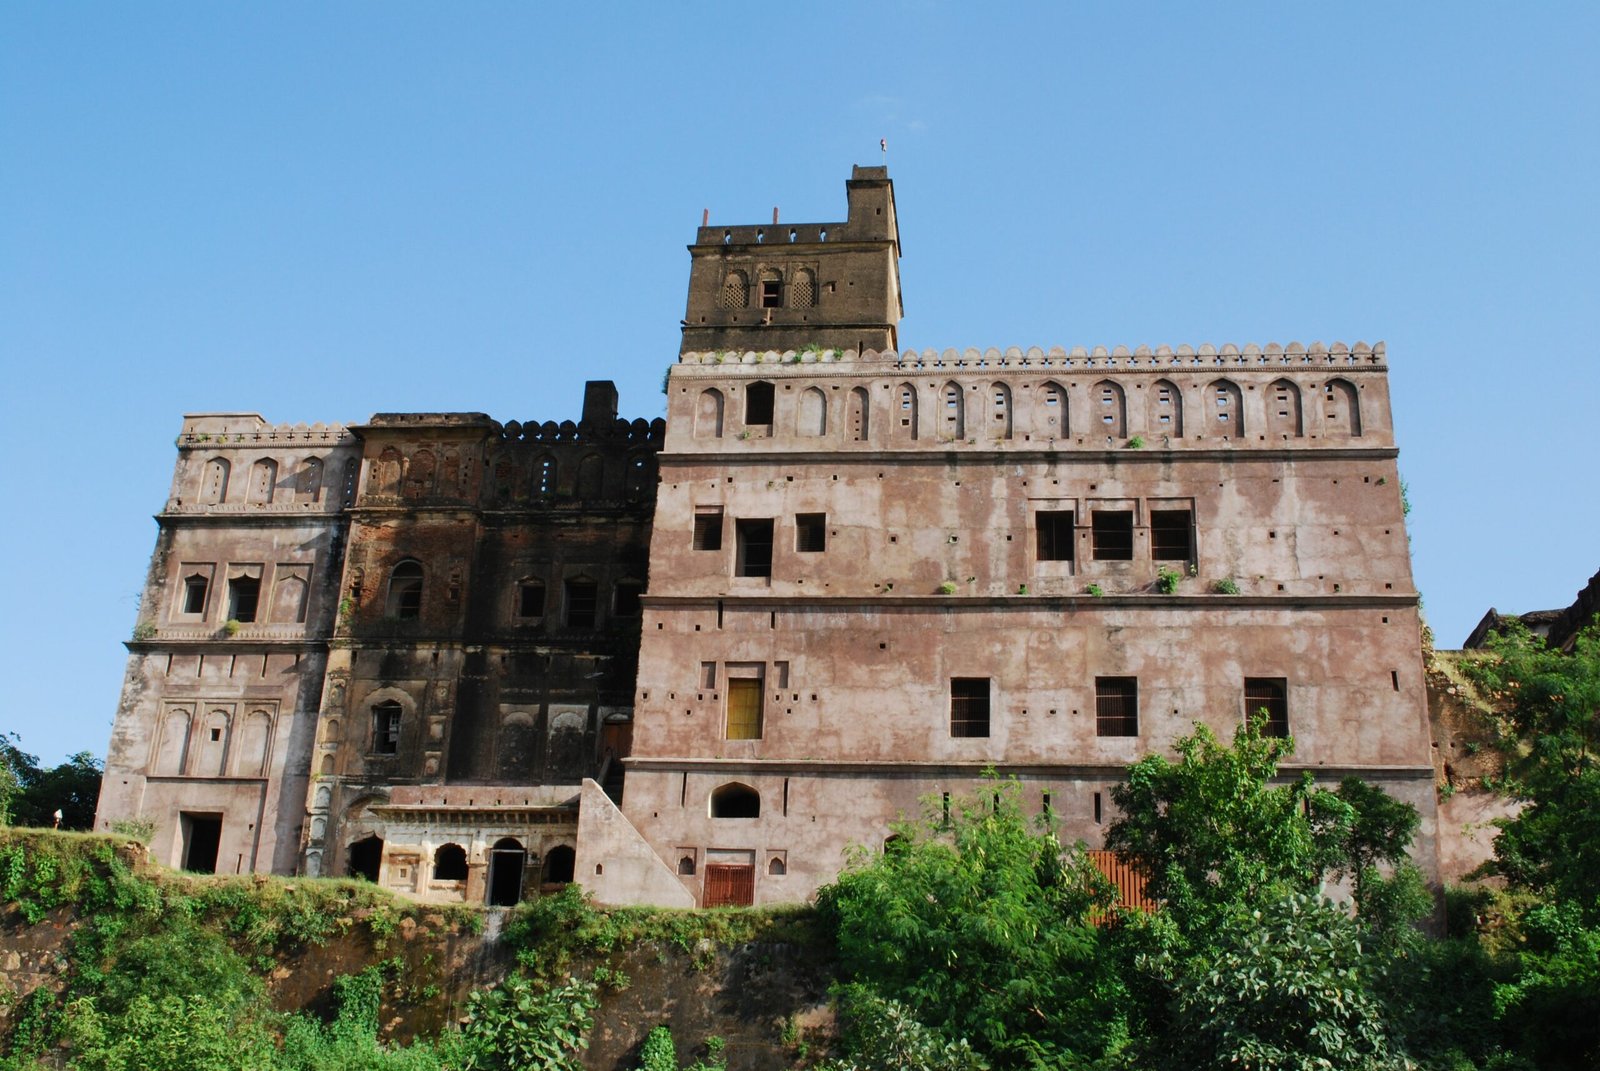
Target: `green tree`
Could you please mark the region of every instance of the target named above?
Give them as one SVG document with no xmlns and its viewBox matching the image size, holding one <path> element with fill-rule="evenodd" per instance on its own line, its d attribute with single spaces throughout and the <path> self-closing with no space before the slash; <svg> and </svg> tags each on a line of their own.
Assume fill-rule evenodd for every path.
<svg viewBox="0 0 1600 1071">
<path fill-rule="evenodd" d="M 90 752 L 80 752 L 53 768 L 41 769 L 37 756 L 21 751 L 19 737 L 14 733 L 0 734 L 0 811 L 9 810 L 9 825 L 48 827 L 53 826 L 55 810 L 62 810 L 61 828 L 86 830 L 92 828 L 101 781 L 101 763 Z M 6 824 L 5 818 L 0 814 L 0 824 Z"/>
<path fill-rule="evenodd" d="M 1501 822 L 1491 869 L 1514 886 L 1576 905 L 1587 925 L 1600 924 L 1600 749 L 1600 626 L 1592 625 L 1578 633 L 1571 655 L 1552 650 L 1517 621 L 1503 633 L 1492 636 L 1487 645 L 1492 657 L 1468 664 L 1466 673 L 1504 708 L 1510 792 L 1525 803 L 1519 815 Z"/>
<path fill-rule="evenodd" d="M 1155 754 L 1137 761 L 1111 795 L 1122 814 L 1108 830 L 1106 846 L 1132 862 L 1146 879 L 1148 893 L 1165 905 L 1171 919 L 1185 932 L 1208 930 L 1235 908 L 1259 906 L 1288 893 L 1313 894 L 1328 880 L 1350 875 L 1371 890 L 1378 865 L 1401 866 L 1418 821 L 1414 808 L 1350 778 L 1335 792 L 1318 787 L 1309 771 L 1285 784 L 1273 784 L 1281 760 L 1293 754 L 1293 739 L 1264 736 L 1260 719 L 1251 719 L 1237 729 L 1232 746 L 1222 744 L 1207 726 L 1197 724 L 1193 734 L 1176 741 L 1177 763 Z"/>
<path fill-rule="evenodd" d="M 925 819 L 896 826 L 896 836 L 881 855 L 858 848 L 838 882 L 819 893 L 819 908 L 836 927 L 840 960 L 845 974 L 938 1033 L 945 1043 L 965 1040 L 998 1066 L 1062 1065 L 1106 1052 L 1121 1035 L 1120 987 L 1111 963 L 1099 953 L 1099 934 L 1089 918 L 1110 905 L 1110 889 L 1079 850 L 1065 850 L 1048 825 L 1032 825 L 1021 812 L 1018 783 L 993 781 L 977 799 L 951 799 L 947 818 L 944 800 L 932 801 Z"/>
</svg>

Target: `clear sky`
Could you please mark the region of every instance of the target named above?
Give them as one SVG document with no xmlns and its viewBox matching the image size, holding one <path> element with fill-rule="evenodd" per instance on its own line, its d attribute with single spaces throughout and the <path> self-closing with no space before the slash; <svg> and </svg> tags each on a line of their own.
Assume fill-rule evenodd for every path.
<svg viewBox="0 0 1600 1071">
<path fill-rule="evenodd" d="M 627 417 L 660 415 L 662 370 L 675 358 L 691 241 L 703 207 L 722 223 L 841 220 L 850 164 L 876 164 L 885 137 L 903 234 L 904 347 L 1386 341 L 1418 582 L 1442 646 L 1458 645 L 1483 612 L 1563 607 L 1600 565 L 1600 492 L 1591 440 L 1600 403 L 1600 4 L 995 4 L 922 2 L 778 5 L 558 4 L 57 4 L 0 4 L 0 359 L 4 365 L 0 649 L 8 695 L 0 725 L 49 762 L 81 748 L 103 753 L 183 412 L 253 410 L 276 422 L 358 421 L 379 410 L 483 410 L 503 421 L 575 417 L 585 378 L 614 378 Z"/>
</svg>

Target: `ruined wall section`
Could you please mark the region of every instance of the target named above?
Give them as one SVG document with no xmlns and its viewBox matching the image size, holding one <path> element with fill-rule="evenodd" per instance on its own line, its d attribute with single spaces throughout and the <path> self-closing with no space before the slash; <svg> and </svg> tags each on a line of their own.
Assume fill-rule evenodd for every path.
<svg viewBox="0 0 1600 1071">
<path fill-rule="evenodd" d="M 300 837 L 301 810 L 294 801 L 303 799 L 343 556 L 343 507 L 353 486 L 358 451 L 352 435 L 340 425 L 271 425 L 255 414 L 198 414 L 184 417 L 170 498 L 157 519 L 159 528 L 108 753 L 95 828 L 106 831 L 114 820 L 144 816 L 157 824 L 152 851 L 163 863 L 231 873 L 293 869 Z"/>
<path fill-rule="evenodd" d="M 385 843 L 380 880 L 410 890 L 433 861 L 417 858 L 402 877 L 394 853 L 419 855 L 411 822 L 395 826 L 395 796 L 419 785 L 570 786 L 602 773 L 608 756 L 625 754 L 631 731 L 631 707 L 662 422 L 617 420 L 615 390 L 607 383 L 591 383 L 582 421 L 498 424 L 481 414 L 381 414 L 359 429 L 364 451 L 362 488 L 352 511 L 350 547 L 316 753 L 317 780 L 307 798 L 306 868 L 319 873 L 344 873 L 351 867 L 350 844 L 369 836 Z M 462 817 L 459 830 L 429 830 L 427 842 L 470 844 L 469 869 L 480 874 L 490 849 Z M 531 830 L 518 842 L 535 848 L 530 867 L 548 838 Z"/>
</svg>

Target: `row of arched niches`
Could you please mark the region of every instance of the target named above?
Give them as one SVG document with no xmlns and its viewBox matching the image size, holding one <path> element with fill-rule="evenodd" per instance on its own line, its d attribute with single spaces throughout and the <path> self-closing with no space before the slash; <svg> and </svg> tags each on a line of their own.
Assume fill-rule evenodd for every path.
<svg viewBox="0 0 1600 1071">
<path fill-rule="evenodd" d="M 840 443 L 892 445 L 971 443 L 982 445 L 1015 440 L 1096 447 L 1271 444 L 1307 438 L 1338 441 L 1362 437 L 1368 414 L 1356 378 L 1334 374 L 1197 376 L 1191 371 L 1170 376 L 1012 375 L 1003 379 L 965 374 L 959 379 L 927 374 L 863 382 L 859 374 L 840 384 L 837 376 L 761 378 L 756 368 L 747 382 L 720 375 L 713 386 L 686 376 L 678 381 L 674 418 L 690 421 L 694 439 L 831 439 Z"/>
</svg>

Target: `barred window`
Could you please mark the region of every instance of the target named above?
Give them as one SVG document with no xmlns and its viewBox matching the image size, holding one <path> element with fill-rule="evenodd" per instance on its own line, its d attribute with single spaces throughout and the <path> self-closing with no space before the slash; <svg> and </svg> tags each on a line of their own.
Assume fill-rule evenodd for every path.
<svg viewBox="0 0 1600 1071">
<path fill-rule="evenodd" d="M 1192 515 L 1190 510 L 1153 510 L 1151 514 L 1151 536 L 1152 556 L 1153 560 L 1180 561 L 1189 561 L 1192 555 Z"/>
<path fill-rule="evenodd" d="M 1245 717 L 1258 723 L 1262 735 L 1281 738 L 1289 736 L 1286 678 L 1246 678 L 1244 684 Z"/>
<path fill-rule="evenodd" d="M 986 678 L 951 678 L 950 731 L 952 737 L 963 738 L 988 737 L 990 733 L 990 680 Z"/>
<path fill-rule="evenodd" d="M 1097 735 L 1103 737 L 1138 736 L 1138 716 L 1137 679 L 1132 677 L 1096 677 L 1096 723 Z"/>
<path fill-rule="evenodd" d="M 1096 560 L 1133 560 L 1133 512 L 1125 510 L 1094 510 L 1092 514 L 1092 533 L 1093 555 Z"/>
<path fill-rule="evenodd" d="M 1042 561 L 1073 561 L 1075 516 L 1072 510 L 1040 510 L 1035 515 L 1037 550 L 1037 560 Z"/>
<path fill-rule="evenodd" d="M 802 513 L 795 516 L 796 532 L 796 552 L 821 552 L 826 550 L 826 515 L 822 513 Z"/>
</svg>

